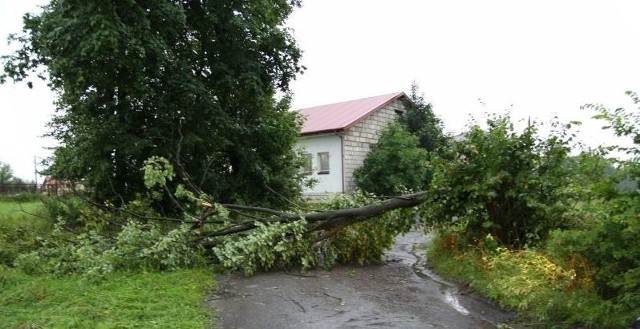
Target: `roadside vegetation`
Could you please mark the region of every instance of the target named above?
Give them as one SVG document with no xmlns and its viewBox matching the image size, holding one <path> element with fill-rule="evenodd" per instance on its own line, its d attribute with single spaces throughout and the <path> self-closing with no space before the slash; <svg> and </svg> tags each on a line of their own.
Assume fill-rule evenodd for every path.
<svg viewBox="0 0 640 329">
<path fill-rule="evenodd" d="M 533 327 L 570 328 L 627 328 L 640 314 L 640 197 L 638 186 L 640 175 L 640 108 L 630 112 L 621 108 L 612 110 L 600 105 L 583 106 L 616 135 L 629 138 L 634 144 L 626 147 L 606 145 L 576 155 L 571 153 L 579 144 L 571 130 L 578 122 L 565 124 L 551 122 L 552 134 L 543 138 L 539 132 L 540 122 L 514 123 L 508 115 L 490 115 L 485 124 L 472 124 L 464 135 L 454 139 L 436 139 L 434 143 L 418 143 L 420 132 L 406 124 L 411 117 L 415 126 L 434 133 L 442 130 L 414 86 L 412 96 L 415 106 L 409 108 L 407 115 L 382 133 L 380 140 L 356 175 L 360 189 L 380 195 L 396 194 L 404 190 L 427 190 L 429 197 L 416 211 L 423 224 L 436 237 L 428 252 L 430 265 L 442 275 L 456 280 L 492 298 L 504 306 L 519 311 L 523 323 Z M 637 94 L 628 92 L 634 106 L 640 105 Z M 422 109 L 423 116 L 415 116 L 416 109 Z M 406 170 L 409 161 L 415 170 Z M 614 156 L 624 154 L 624 160 Z"/>
<path fill-rule="evenodd" d="M 125 269 L 106 273 L 86 268 L 65 266 L 59 259 L 49 258 L 52 254 L 39 254 L 46 250 L 53 254 L 55 249 L 60 254 L 82 254 L 83 250 L 97 241 L 89 242 L 88 237 L 84 246 L 73 243 L 64 244 L 51 216 L 56 210 L 60 216 L 60 200 L 49 199 L 38 196 L 21 195 L 0 198 L 0 308 L 3 328 L 117 328 L 130 327 L 161 328 L 203 328 L 213 325 L 212 312 L 203 305 L 204 297 L 214 286 L 213 272 L 210 267 L 200 266 L 170 271 L 159 271 L 144 266 L 132 259 L 132 265 Z M 70 238 L 73 233 L 69 232 L 66 238 Z"/>
<path fill-rule="evenodd" d="M 488 128 L 472 127 L 464 140 L 451 143 L 433 164 L 435 173 L 430 189 L 432 198 L 423 207 L 423 216 L 437 236 L 428 253 L 431 265 L 442 275 L 453 278 L 494 299 L 504 306 L 520 311 L 523 323 L 536 327 L 567 328 L 627 328 L 640 314 L 640 199 L 637 183 L 639 178 L 640 132 L 640 114 L 622 109 L 610 110 L 602 106 L 589 105 L 584 108 L 597 111 L 594 118 L 604 120 L 606 127 L 617 135 L 630 137 L 635 144 L 631 147 L 607 147 L 573 156 L 569 154 L 572 136 L 566 126 L 558 125 L 554 135 L 545 139 L 537 137 L 536 124 L 530 124 L 522 131 L 516 131 L 508 117 L 493 117 L 488 120 Z M 608 156 L 613 150 L 627 153 L 627 160 L 622 160 Z M 635 94 L 630 93 L 635 105 L 640 104 Z"/>
</svg>

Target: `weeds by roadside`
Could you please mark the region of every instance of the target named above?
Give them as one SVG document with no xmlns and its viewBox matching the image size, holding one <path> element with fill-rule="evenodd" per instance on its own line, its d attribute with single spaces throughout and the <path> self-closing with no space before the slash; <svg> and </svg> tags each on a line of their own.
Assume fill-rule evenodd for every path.
<svg viewBox="0 0 640 329">
<path fill-rule="evenodd" d="M 488 239 L 479 243 L 478 247 L 463 249 L 458 247 L 456 235 L 450 232 L 437 236 L 429 248 L 427 257 L 434 271 L 445 277 L 454 279 L 493 299 L 505 307 L 516 310 L 522 315 L 521 323 L 534 328 L 626 328 L 631 321 L 630 315 L 622 308 L 598 296 L 591 281 L 587 277 L 577 274 L 576 268 L 561 266 L 540 249 L 529 249 L 514 251 L 498 247 Z"/>
</svg>

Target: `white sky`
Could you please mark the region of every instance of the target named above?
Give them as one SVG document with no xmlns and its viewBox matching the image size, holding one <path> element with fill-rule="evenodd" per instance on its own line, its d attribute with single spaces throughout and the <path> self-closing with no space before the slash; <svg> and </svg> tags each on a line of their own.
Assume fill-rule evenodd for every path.
<svg viewBox="0 0 640 329">
<path fill-rule="evenodd" d="M 510 107 L 513 118 L 546 120 L 557 114 L 562 121 L 577 120 L 586 121 L 590 114 L 578 109 L 585 103 L 602 103 L 609 107 L 633 107 L 624 92 L 628 90 L 640 91 L 640 0 L 546 0 L 528 1 L 506 0 L 394 0 L 303 0 L 303 7 L 294 13 L 289 22 L 304 53 L 302 62 L 308 70 L 293 83 L 294 108 L 306 107 L 400 91 L 409 92 L 410 84 L 415 80 L 445 124 L 445 130 L 453 132 L 462 131 L 470 115 L 481 119 L 484 112 L 503 112 Z M 10 163 L 18 177 L 33 178 L 33 158 L 50 154 L 42 148 L 54 143 L 38 137 L 47 130 L 43 127 L 53 112 L 53 96 L 43 84 L 32 89 L 9 82 L 0 86 L 0 161 Z M 46 2 L 41 0 L 0 0 L 0 39 L 20 30 L 22 14 Z M 583 139 L 592 146 L 614 142 L 610 135 L 601 133 L 598 122 L 590 122 L 581 128 Z M 5 42 L 0 42 L 0 55 L 10 52 Z"/>
</svg>

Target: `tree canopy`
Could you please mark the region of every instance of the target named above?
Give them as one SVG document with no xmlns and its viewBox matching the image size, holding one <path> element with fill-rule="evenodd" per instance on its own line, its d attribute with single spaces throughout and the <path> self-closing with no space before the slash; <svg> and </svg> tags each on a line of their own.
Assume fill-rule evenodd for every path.
<svg viewBox="0 0 640 329">
<path fill-rule="evenodd" d="M 13 171 L 10 165 L 0 162 L 0 184 L 7 183 L 11 181 L 14 177 L 13 175 Z"/>
<path fill-rule="evenodd" d="M 411 91 L 409 96 L 409 100 L 405 101 L 405 107 L 406 111 L 404 115 L 399 118 L 399 122 L 411 133 L 418 137 L 420 147 L 429 152 L 433 152 L 443 145 L 445 141 L 441 120 L 437 117 L 433 111 L 432 104 L 427 102 L 418 85 L 414 82 L 411 86 Z"/>
<path fill-rule="evenodd" d="M 429 172 L 428 167 L 428 152 L 419 147 L 418 137 L 407 131 L 401 124 L 394 122 L 382 130 L 378 143 L 374 146 L 364 162 L 362 167 L 357 169 L 354 174 L 357 186 L 365 191 L 381 196 L 395 195 L 404 192 L 404 189 L 423 190 L 427 185 Z"/>
<path fill-rule="evenodd" d="M 289 112 L 289 84 L 303 69 L 299 62 L 301 53 L 284 22 L 300 1 L 275 0 L 261 1 L 189 1 L 143 0 L 111 2 L 82 2 L 66 0 L 52 0 L 40 14 L 24 16 L 24 35 L 12 37 L 23 45 L 14 55 L 4 56 L 5 76 L 17 81 L 28 80 L 34 75 L 47 80 L 51 89 L 57 93 L 57 114 L 50 123 L 50 135 L 60 141 L 48 173 L 61 178 L 83 182 L 90 187 L 96 199 L 126 202 L 145 191 L 140 170 L 145 160 L 153 156 L 167 157 L 175 166 L 177 174 L 173 184 L 183 183 L 198 188 L 222 202 L 259 202 L 263 204 L 282 205 L 282 200 L 298 194 L 300 188 L 299 157 L 292 151 L 299 129 L 300 121 L 296 114 Z"/>
<path fill-rule="evenodd" d="M 367 156 L 362 167 L 355 171 L 356 184 L 359 188 L 367 192 L 379 195 L 395 195 L 406 190 L 422 190 L 428 188 L 433 172 L 429 163 L 431 159 L 447 141 L 442 131 L 442 124 L 439 118 L 434 114 L 431 104 L 426 102 L 416 83 L 412 83 L 410 98 L 404 101 L 405 113 L 397 118 L 396 122 L 392 123 L 382 131 L 378 142 Z"/>
</svg>

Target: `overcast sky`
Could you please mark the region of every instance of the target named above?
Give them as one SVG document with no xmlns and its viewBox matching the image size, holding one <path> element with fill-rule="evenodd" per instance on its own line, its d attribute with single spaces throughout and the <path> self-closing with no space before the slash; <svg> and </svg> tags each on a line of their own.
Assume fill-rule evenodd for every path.
<svg viewBox="0 0 640 329">
<path fill-rule="evenodd" d="M 412 82 L 416 81 L 443 121 L 447 131 L 461 132 L 471 116 L 481 119 L 484 112 L 503 112 L 508 109 L 516 119 L 537 119 L 545 121 L 557 114 L 562 121 L 577 120 L 587 121 L 590 114 L 580 110 L 580 106 L 587 103 L 601 103 L 611 107 L 633 107 L 624 92 L 628 90 L 640 91 L 640 0 L 541 0 L 533 1 L 499 0 L 394 0 L 303 0 L 303 7 L 293 14 L 289 23 L 304 54 L 302 61 L 308 70 L 293 83 L 295 109 L 400 91 L 408 92 Z M 40 137 L 46 130 L 44 126 L 53 112 L 53 96 L 43 84 L 29 90 L 25 85 L 0 84 L 0 161 L 10 163 L 18 177 L 33 179 L 33 157 L 41 158 L 50 154 L 43 148 L 54 143 Z M 8 33 L 21 31 L 21 15 L 46 2 L 41 0 L 0 0 L 0 38 L 5 39 Z M 582 138 L 591 146 L 614 142 L 610 136 L 599 131 L 597 122 L 589 122 L 582 127 Z M 0 54 L 10 52 L 5 42 L 0 42 Z"/>
</svg>

